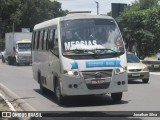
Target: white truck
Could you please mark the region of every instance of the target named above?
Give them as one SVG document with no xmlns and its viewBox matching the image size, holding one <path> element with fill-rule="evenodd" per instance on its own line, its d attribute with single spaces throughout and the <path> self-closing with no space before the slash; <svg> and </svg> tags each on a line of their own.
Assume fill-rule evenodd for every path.
<svg viewBox="0 0 160 120">
<path fill-rule="evenodd" d="M 2 51 L 2 61 L 4 64 L 7 59 L 9 65 L 11 65 L 16 64 L 14 65 L 24 64 L 28 65 L 30 64 L 32 60 L 31 59 L 31 43 L 32 33 L 30 32 L 26 33 L 22 32 L 16 32 L 12 33 L 6 33 L 5 36 L 5 49 L 3 53 Z"/>
</svg>

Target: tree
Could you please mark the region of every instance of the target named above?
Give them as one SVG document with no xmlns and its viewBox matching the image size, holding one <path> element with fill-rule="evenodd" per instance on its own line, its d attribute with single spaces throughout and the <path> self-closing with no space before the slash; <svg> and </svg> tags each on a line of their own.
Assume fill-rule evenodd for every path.
<svg viewBox="0 0 160 120">
<path fill-rule="evenodd" d="M 61 8 L 61 4 L 59 2 L 55 1 L 52 2 L 48 0 L 21 0 L 20 9 L 22 11 L 17 10 L 16 13 L 16 15 L 19 15 L 20 13 L 21 24 L 17 24 L 16 27 L 17 30 L 20 30 L 21 27 L 27 27 L 31 28 L 32 31 L 34 25 L 44 21 L 47 20 L 57 17 L 65 15 L 65 13 Z"/>
<path fill-rule="evenodd" d="M 125 35 L 130 34 L 130 39 L 128 39 L 128 44 L 131 44 L 131 39 L 134 39 L 138 45 L 138 49 L 139 57 L 144 56 L 148 56 L 154 54 L 160 47 L 160 43 L 159 45 L 156 43 L 160 42 L 157 38 L 160 37 L 160 35 L 158 32 L 159 29 L 160 31 L 160 26 L 158 26 L 160 22 L 160 12 L 159 10 L 160 8 L 157 3 L 158 3 L 158 0 L 141 0 L 137 1 L 134 1 L 136 2 L 131 4 L 133 5 L 128 6 L 125 10 L 117 19 L 117 21 L 125 26 L 125 31 L 123 31 L 124 36 L 127 36 Z"/>
<path fill-rule="evenodd" d="M 63 11 L 61 8 L 61 3 L 57 2 L 58 1 L 42 0 L 1 0 L 0 7 L 0 37 L 1 41 L 3 41 L 5 36 L 4 36 L 6 32 L 12 32 L 13 30 L 13 22 L 15 26 L 15 31 L 17 32 L 21 31 L 21 28 L 30 28 L 32 32 L 32 30 L 35 24 L 37 24 L 46 20 L 65 15 L 68 11 Z"/>
</svg>

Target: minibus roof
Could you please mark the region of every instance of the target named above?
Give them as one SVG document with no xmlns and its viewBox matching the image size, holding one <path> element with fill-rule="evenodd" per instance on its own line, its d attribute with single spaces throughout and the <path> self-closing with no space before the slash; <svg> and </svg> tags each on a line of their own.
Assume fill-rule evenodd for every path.
<svg viewBox="0 0 160 120">
<path fill-rule="evenodd" d="M 34 30 L 41 29 L 42 28 L 46 28 L 52 26 L 57 25 L 59 21 L 73 20 L 78 19 L 114 19 L 112 17 L 103 15 L 98 15 L 84 14 L 79 14 L 75 13 L 77 14 L 73 13 L 75 14 L 69 14 L 65 16 L 56 18 L 46 21 L 43 22 L 36 25 L 35 24 Z"/>
<path fill-rule="evenodd" d="M 74 14 L 69 14 L 65 16 L 60 18 L 61 21 L 68 20 L 81 19 L 114 19 L 112 17 L 103 15 L 94 15 L 88 14 L 76 13 L 72 13 Z"/>
</svg>

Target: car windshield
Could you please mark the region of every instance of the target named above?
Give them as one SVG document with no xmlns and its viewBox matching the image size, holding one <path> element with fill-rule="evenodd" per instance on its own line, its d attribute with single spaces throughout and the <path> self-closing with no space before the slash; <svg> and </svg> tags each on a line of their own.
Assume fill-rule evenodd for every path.
<svg viewBox="0 0 160 120">
<path fill-rule="evenodd" d="M 31 43 L 18 43 L 18 51 L 31 51 Z"/>
<path fill-rule="evenodd" d="M 132 54 L 127 54 L 127 62 L 130 63 L 140 63 L 140 61 L 138 57 L 136 55 Z"/>
<path fill-rule="evenodd" d="M 80 55 L 99 54 L 107 54 L 124 53 L 124 46 L 121 35 L 117 26 L 113 20 L 111 19 L 79 19 L 75 20 L 71 20 L 63 21 L 61 23 L 61 31 L 62 47 L 63 55 Z"/>
</svg>

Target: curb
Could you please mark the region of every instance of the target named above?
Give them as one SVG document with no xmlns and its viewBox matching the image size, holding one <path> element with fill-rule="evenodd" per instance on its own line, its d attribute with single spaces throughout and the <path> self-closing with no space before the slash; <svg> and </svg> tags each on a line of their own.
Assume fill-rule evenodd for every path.
<svg viewBox="0 0 160 120">
<path fill-rule="evenodd" d="M 11 99 L 17 103 L 15 104 L 19 104 L 18 105 L 22 110 L 27 111 L 36 111 L 36 109 L 35 109 L 30 105 L 22 99 L 9 89 L 7 87 L 0 83 L 0 90 L 2 90 L 5 94 L 6 95 Z"/>
</svg>

